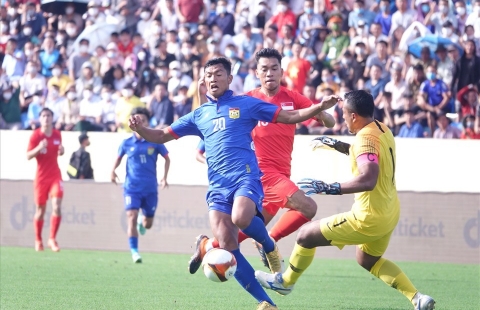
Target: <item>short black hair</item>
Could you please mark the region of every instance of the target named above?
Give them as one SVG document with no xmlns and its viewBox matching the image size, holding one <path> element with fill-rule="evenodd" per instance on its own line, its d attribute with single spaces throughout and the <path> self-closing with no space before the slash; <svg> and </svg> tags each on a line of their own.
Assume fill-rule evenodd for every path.
<svg viewBox="0 0 480 310">
<path fill-rule="evenodd" d="M 273 48 L 264 48 L 262 49 L 256 53 L 255 58 L 256 62 L 258 63 L 261 57 L 262 58 L 275 58 L 277 59 L 279 63 L 281 63 L 282 57 L 282 56 L 279 51 Z"/>
<path fill-rule="evenodd" d="M 137 107 L 138 108 L 134 108 L 131 113 L 132 116 L 140 114 L 146 116 L 147 120 L 150 120 L 150 114 L 149 110 L 145 108 Z"/>
<path fill-rule="evenodd" d="M 356 91 L 351 91 L 345 94 L 345 101 L 347 104 L 347 109 L 352 112 L 358 114 L 358 115 L 366 118 L 369 117 L 373 117 L 374 113 L 374 100 L 371 94 L 370 94 L 364 90 L 354 90 Z"/>
<path fill-rule="evenodd" d="M 223 65 L 224 69 L 227 71 L 227 75 L 231 75 L 232 66 L 231 61 L 224 57 L 217 57 L 209 60 L 207 62 L 204 67 L 204 71 L 209 67 L 220 64 Z"/>
<path fill-rule="evenodd" d="M 52 110 L 46 107 L 45 107 L 43 108 L 42 109 L 38 115 L 40 115 L 44 112 L 49 112 L 53 118 L 54 114 Z"/>
</svg>

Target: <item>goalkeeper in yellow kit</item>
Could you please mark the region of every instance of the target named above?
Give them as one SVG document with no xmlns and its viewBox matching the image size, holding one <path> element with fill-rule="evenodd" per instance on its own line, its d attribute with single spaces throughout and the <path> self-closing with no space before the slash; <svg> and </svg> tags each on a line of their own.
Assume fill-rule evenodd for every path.
<svg viewBox="0 0 480 310">
<path fill-rule="evenodd" d="M 399 219 L 400 205 L 395 184 L 396 153 L 394 136 L 388 127 L 373 118 L 374 108 L 373 96 L 362 90 L 349 92 L 344 97 L 343 116 L 350 132 L 356 135 L 353 145 L 325 137 L 314 139 L 319 145 L 326 145 L 350 156 L 354 178 L 347 182 L 328 184 L 322 181 L 310 179 L 303 179 L 298 184 L 307 196 L 317 194 L 338 195 L 355 193 L 355 200 L 351 210 L 305 224 L 299 231 L 294 249 L 291 255 L 289 266 L 285 272 L 273 274 L 257 271 L 256 278 L 265 287 L 286 296 L 291 292 L 295 283 L 313 260 L 316 247 L 333 245 L 341 249 L 346 245 L 357 245 L 356 256 L 358 264 L 407 297 L 418 310 L 434 309 L 435 301 L 429 296 L 419 293 L 409 279 L 397 265 L 382 257 L 388 246 L 390 238 Z"/>
</svg>

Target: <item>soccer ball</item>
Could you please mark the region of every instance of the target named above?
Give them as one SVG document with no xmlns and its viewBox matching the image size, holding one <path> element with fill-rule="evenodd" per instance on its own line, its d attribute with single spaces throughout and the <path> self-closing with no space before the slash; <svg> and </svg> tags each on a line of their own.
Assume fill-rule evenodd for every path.
<svg viewBox="0 0 480 310">
<path fill-rule="evenodd" d="M 230 252 L 223 249 L 218 248 L 214 248 L 207 252 L 203 260 L 203 270 L 206 277 L 212 281 L 217 282 L 225 282 L 235 274 L 237 267 L 237 263 L 234 255 Z"/>
</svg>

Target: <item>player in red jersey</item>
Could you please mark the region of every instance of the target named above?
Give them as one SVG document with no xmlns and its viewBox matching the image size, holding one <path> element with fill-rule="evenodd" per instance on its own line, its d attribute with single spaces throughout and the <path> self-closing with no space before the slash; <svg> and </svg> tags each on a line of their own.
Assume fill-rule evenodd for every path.
<svg viewBox="0 0 480 310">
<path fill-rule="evenodd" d="M 60 132 L 53 128 L 53 112 L 47 108 L 43 108 L 40 113 L 40 127 L 33 132 L 30 138 L 28 146 L 27 155 L 28 160 L 36 158 L 37 162 L 37 169 L 34 181 L 34 192 L 36 211 L 34 218 L 35 244 L 36 251 L 43 251 L 42 232 L 47 201 L 50 195 L 52 199 L 52 205 L 53 209 L 50 221 L 50 237 L 48 241 L 48 246 L 55 252 L 61 251 L 56 241 L 56 237 L 61 221 L 61 203 L 63 195 L 63 187 L 61 173 L 57 161 L 57 157 L 64 154 L 64 150 Z"/>
<path fill-rule="evenodd" d="M 252 133 L 256 156 L 261 170 L 264 174 L 261 179 L 264 195 L 262 214 L 267 225 L 282 207 L 290 209 L 282 215 L 269 232 L 270 235 L 276 242 L 294 232 L 304 224 L 310 221 L 316 214 L 317 206 L 314 200 L 304 194 L 290 178 L 291 172 L 291 163 L 295 130 L 295 124 L 280 124 L 264 122 L 259 123 Z M 264 48 L 256 54 L 257 67 L 256 73 L 261 82 L 261 87 L 251 91 L 246 94 L 276 105 L 285 110 L 295 110 L 309 107 L 313 104 L 309 99 L 297 92 L 289 90 L 280 85 L 283 74 L 280 64 L 282 57 L 276 49 Z M 189 263 L 189 271 L 193 274 L 198 270 L 204 255 L 210 248 L 219 247 L 218 241 L 214 238 L 210 239 L 204 235 L 197 236 L 196 250 Z M 332 116 L 324 111 L 315 117 L 330 128 L 334 126 L 335 122 Z M 264 252 L 259 244 L 255 244 L 265 265 L 269 267 Z M 239 243 L 248 238 L 250 238 L 240 230 L 238 238 Z"/>
</svg>

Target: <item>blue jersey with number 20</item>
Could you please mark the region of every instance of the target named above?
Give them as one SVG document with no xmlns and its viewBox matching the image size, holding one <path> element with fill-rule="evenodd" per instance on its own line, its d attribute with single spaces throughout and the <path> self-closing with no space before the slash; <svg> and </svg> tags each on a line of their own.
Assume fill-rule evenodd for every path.
<svg viewBox="0 0 480 310">
<path fill-rule="evenodd" d="M 280 110 L 277 106 L 271 104 L 249 96 L 233 96 L 233 92 L 229 90 L 216 101 L 210 98 L 210 102 L 204 104 L 194 111 L 182 117 L 173 123 L 170 128 L 170 133 L 176 138 L 188 135 L 196 135 L 204 139 L 206 156 L 208 167 L 208 173 L 210 189 L 234 187 L 241 179 L 260 179 L 261 174 L 254 151 L 251 132 L 259 121 L 275 122 Z"/>
<path fill-rule="evenodd" d="M 125 192 L 132 193 L 140 193 L 138 192 L 150 193 L 158 191 L 157 170 L 156 166 L 158 155 L 165 157 L 169 156 L 166 147 L 162 144 L 157 144 L 149 142 L 143 139 L 137 139 L 134 134 L 129 138 L 124 140 L 121 144 L 118 151 L 118 156 L 122 157 L 127 154 L 126 171 L 126 177 L 124 185 Z"/>
</svg>

